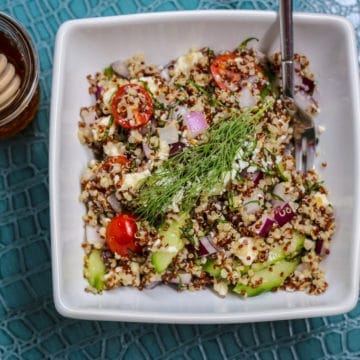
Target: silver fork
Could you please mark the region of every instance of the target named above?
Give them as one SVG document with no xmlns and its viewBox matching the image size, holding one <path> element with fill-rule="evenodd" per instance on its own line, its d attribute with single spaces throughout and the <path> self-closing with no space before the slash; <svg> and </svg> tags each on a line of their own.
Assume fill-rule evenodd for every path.
<svg viewBox="0 0 360 360">
<path fill-rule="evenodd" d="M 314 163 L 316 148 L 316 133 L 313 118 L 304 110 L 298 106 L 294 100 L 294 67 L 293 58 L 294 60 L 293 39 L 293 11 L 292 0 L 279 0 L 279 7 L 280 29 L 282 65 L 282 94 L 286 107 L 291 115 L 292 120 L 294 147 L 296 166 L 296 171 L 304 172 L 314 167 Z"/>
</svg>

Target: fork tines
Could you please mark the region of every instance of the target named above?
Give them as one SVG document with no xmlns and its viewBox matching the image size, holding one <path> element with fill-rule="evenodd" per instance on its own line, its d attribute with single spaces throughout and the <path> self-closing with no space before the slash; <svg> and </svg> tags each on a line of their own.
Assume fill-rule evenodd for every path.
<svg viewBox="0 0 360 360">
<path fill-rule="evenodd" d="M 313 170 L 316 151 L 316 138 L 315 129 L 316 128 L 312 127 L 307 129 L 302 133 L 300 137 L 294 138 L 295 152 L 296 170 L 300 172 L 305 172 L 311 169 Z"/>
</svg>

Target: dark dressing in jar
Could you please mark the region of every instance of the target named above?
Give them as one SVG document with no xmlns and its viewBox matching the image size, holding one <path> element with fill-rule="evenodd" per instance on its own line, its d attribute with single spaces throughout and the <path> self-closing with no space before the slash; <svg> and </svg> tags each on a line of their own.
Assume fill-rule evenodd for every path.
<svg viewBox="0 0 360 360">
<path fill-rule="evenodd" d="M 0 139 L 4 139 L 14 135 L 26 127 L 34 118 L 38 108 L 39 102 L 39 67 L 38 60 L 34 45 L 30 37 L 24 28 L 17 22 L 6 14 L 0 12 Z"/>
</svg>

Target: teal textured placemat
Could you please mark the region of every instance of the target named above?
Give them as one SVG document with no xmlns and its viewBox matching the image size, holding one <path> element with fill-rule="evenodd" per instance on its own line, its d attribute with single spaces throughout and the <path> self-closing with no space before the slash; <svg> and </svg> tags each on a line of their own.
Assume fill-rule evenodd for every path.
<svg viewBox="0 0 360 360">
<path fill-rule="evenodd" d="M 0 0 L 0 9 L 21 21 L 32 35 L 39 53 L 41 65 L 41 106 L 34 123 L 22 133 L 10 140 L 0 142 L 0 359 L 42 359 L 47 358 L 66 359 L 109 359 L 113 358 L 140 359 L 302 359 L 360 359 L 360 302 L 352 312 L 345 315 L 312 319 L 251 324 L 197 326 L 118 323 L 72 320 L 61 317 L 54 308 L 52 297 L 49 220 L 48 179 L 48 146 L 49 112 L 54 42 L 56 32 L 60 24 L 67 19 L 151 11 L 202 9 L 277 9 L 277 1 L 269 0 L 79 0 Z M 295 9 L 299 11 L 331 13 L 346 16 L 353 22 L 357 32 L 358 44 L 360 37 L 360 0 L 325 0 L 306 3 L 294 0 Z"/>
</svg>

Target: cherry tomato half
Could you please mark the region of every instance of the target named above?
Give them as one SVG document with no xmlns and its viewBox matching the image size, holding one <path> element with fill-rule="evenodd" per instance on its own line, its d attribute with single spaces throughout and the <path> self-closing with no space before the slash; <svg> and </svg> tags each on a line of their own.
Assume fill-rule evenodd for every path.
<svg viewBox="0 0 360 360">
<path fill-rule="evenodd" d="M 153 113 L 153 102 L 151 97 L 144 87 L 130 83 L 120 87 L 113 97 L 112 100 L 112 112 L 116 123 L 120 126 L 127 129 L 134 129 L 145 125 L 150 119 Z"/>
<path fill-rule="evenodd" d="M 241 78 L 241 75 L 237 67 L 235 60 L 238 56 L 234 54 L 224 54 L 218 56 L 212 63 L 210 66 L 210 70 L 216 83 L 220 88 L 225 90 L 229 90 L 233 89 L 233 87 L 237 85 Z"/>
<path fill-rule="evenodd" d="M 107 227 L 106 232 L 106 242 L 109 248 L 113 253 L 117 253 L 122 256 L 126 257 L 130 257 L 132 253 L 140 253 L 142 249 L 138 244 L 135 236 L 137 231 L 137 226 L 136 222 L 135 217 L 129 214 L 122 213 L 115 216 L 110 222 Z"/>
<path fill-rule="evenodd" d="M 239 54 L 229 53 L 220 55 L 214 60 L 210 66 L 210 70 L 215 81 L 218 87 L 222 88 L 221 89 L 234 91 L 238 90 L 241 86 L 242 79 L 243 81 L 250 77 L 250 73 L 244 73 L 239 69 L 238 62 L 243 65 L 250 65 L 250 63 L 248 59 Z M 250 66 L 253 70 L 255 76 L 260 80 L 265 77 L 263 70 L 258 64 L 254 63 Z M 263 86 L 259 84 L 260 87 Z"/>
</svg>

